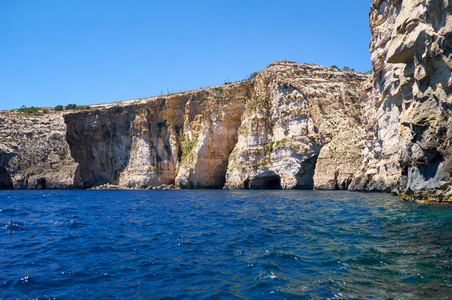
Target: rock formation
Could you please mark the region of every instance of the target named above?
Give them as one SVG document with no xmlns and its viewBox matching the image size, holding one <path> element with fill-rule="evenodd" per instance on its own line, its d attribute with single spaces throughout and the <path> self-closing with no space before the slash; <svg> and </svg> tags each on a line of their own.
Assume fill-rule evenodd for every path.
<svg viewBox="0 0 452 300">
<path fill-rule="evenodd" d="M 272 188 L 295 189 L 312 189 L 314 185 L 314 171 L 321 148 L 335 136 L 357 131 L 360 126 L 360 116 L 359 95 L 362 83 L 368 78 L 364 75 L 353 71 L 341 71 L 335 68 L 329 68 L 311 64 L 301 64 L 289 62 L 272 63 L 256 77 L 254 83 L 254 90 L 243 114 L 237 143 L 229 159 L 228 172 L 226 176 L 226 187 L 233 189 L 238 188 L 265 189 Z M 324 184 L 329 184 L 323 175 L 319 175 L 318 179 Z"/>
<path fill-rule="evenodd" d="M 361 103 L 362 112 L 361 129 L 355 134 L 343 137 L 337 136 L 321 150 L 316 168 L 315 187 L 328 189 L 345 188 L 353 190 L 398 192 L 402 199 L 426 202 L 452 202 L 451 191 L 451 173 L 452 169 L 450 143 L 452 135 L 451 111 L 452 97 L 451 93 L 452 83 L 451 71 L 452 67 L 452 2 L 439 0 L 386 0 L 374 0 L 371 7 L 370 22 L 372 37 L 370 45 L 373 68 L 373 77 L 364 86 L 364 92 Z M 340 177 L 341 171 L 350 174 L 345 183 Z M 336 156 L 327 154 L 334 148 L 340 148 Z"/>
<path fill-rule="evenodd" d="M 371 48 L 374 73 L 373 88 L 368 91 L 368 98 L 363 110 L 367 112 L 364 119 L 365 127 L 368 133 L 373 133 L 373 139 L 366 149 L 365 163 L 362 167 L 361 175 L 356 181 L 352 189 L 373 189 L 384 190 L 388 188 L 398 191 L 404 199 L 429 200 L 433 195 L 439 201 L 452 201 L 450 194 L 452 165 L 450 143 L 452 136 L 451 106 L 452 102 L 452 1 L 432 0 L 377 1 L 373 0 L 370 21 L 372 33 Z"/>
<path fill-rule="evenodd" d="M 223 188 L 225 181 L 225 177 L 229 156 L 237 142 L 237 131 L 241 123 L 241 117 L 247 100 L 252 89 L 252 85 L 248 85 L 248 83 L 245 83 L 213 88 L 213 92 L 202 97 L 188 102 L 185 115 L 182 140 L 182 148 L 181 166 L 175 181 L 176 185 L 185 188 Z"/>
<path fill-rule="evenodd" d="M 367 76 L 353 71 L 346 71 L 309 64 L 299 64 L 285 61 L 271 64 L 252 81 L 245 81 L 209 88 L 163 96 L 102 105 L 94 109 L 77 112 L 54 112 L 38 117 L 20 113 L 4 112 L 2 118 L 5 130 L 1 131 L 4 139 L 0 153 L 4 159 L 0 175 L 3 188 L 89 188 L 102 186 L 129 188 L 146 188 L 172 184 L 184 188 L 230 188 L 295 188 L 312 189 L 314 185 L 313 177 L 316 161 L 322 146 L 329 142 L 333 137 L 355 132 L 360 125 L 359 91 Z M 25 164 L 29 159 L 40 163 Z M 9 142 L 15 140 L 22 141 L 19 145 Z M 29 133 L 21 132 L 27 126 Z"/>
<path fill-rule="evenodd" d="M 452 118 L 452 0 L 373 0 L 370 15 L 372 76 L 352 71 L 342 71 L 312 64 L 302 64 L 285 61 L 272 63 L 252 80 L 180 93 L 100 105 L 94 109 L 77 112 L 51 112 L 43 115 L 0 112 L 0 189 L 21 188 L 89 188 L 93 187 L 138 188 L 166 187 L 201 188 L 257 189 L 261 188 L 306 189 L 347 189 L 352 190 L 398 192 L 402 199 L 446 203 L 452 202 Z"/>
<path fill-rule="evenodd" d="M 74 161 L 70 148 L 66 140 L 66 125 L 60 113 L 38 116 L 27 114 L 18 114 L 5 112 L 0 115 L 0 189 L 24 188 L 35 189 L 46 189 L 76 188 L 81 187 L 77 165 Z"/>
</svg>

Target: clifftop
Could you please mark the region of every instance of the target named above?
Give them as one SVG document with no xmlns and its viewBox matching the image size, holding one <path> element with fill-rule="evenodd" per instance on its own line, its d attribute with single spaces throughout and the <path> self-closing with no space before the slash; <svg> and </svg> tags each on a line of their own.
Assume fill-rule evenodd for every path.
<svg viewBox="0 0 452 300">
<path fill-rule="evenodd" d="M 232 171 L 226 175 L 228 169 L 237 169 L 229 159 L 233 150 L 235 159 L 240 151 L 248 152 L 236 145 L 239 139 L 249 140 L 245 144 L 253 145 L 252 139 L 258 140 L 258 148 L 273 147 L 280 153 L 291 151 L 300 159 L 315 159 L 321 146 L 329 140 L 343 123 L 359 125 L 359 90 L 367 75 L 352 71 L 343 71 L 322 66 L 282 61 L 271 64 L 254 79 L 190 91 L 112 103 L 91 105 L 92 109 L 77 111 L 50 112 L 42 115 L 2 112 L 0 116 L 2 147 L 2 186 L 18 188 L 57 188 L 92 187 L 108 184 L 130 187 L 146 188 L 163 184 L 175 184 L 182 187 L 221 188 L 226 184 L 229 188 L 248 188 L 246 182 L 262 176 L 259 172 L 272 172 L 272 154 L 279 167 L 277 176 L 286 177 L 285 163 L 281 163 L 281 155 L 273 153 L 261 158 L 256 157 L 244 164 L 254 171 L 237 181 Z M 284 188 L 308 188 L 313 186 L 311 177 L 310 183 L 283 184 Z M 313 149 L 309 157 L 301 153 L 305 147 Z M 293 169 L 290 176 L 295 176 L 298 171 Z M 313 165 L 308 176 L 312 177 Z M 323 118 L 327 113 L 331 117 Z M 264 122 L 261 128 L 258 122 Z"/>
</svg>

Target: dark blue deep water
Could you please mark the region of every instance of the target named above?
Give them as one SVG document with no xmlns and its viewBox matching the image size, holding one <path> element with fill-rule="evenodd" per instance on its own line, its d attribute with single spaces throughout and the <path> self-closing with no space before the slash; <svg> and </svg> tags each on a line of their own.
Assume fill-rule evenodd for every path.
<svg viewBox="0 0 452 300">
<path fill-rule="evenodd" d="M 290 191 L 203 191 L 184 190 L 180 191 L 0 191 L 0 299 L 234 299 L 323 299 L 332 298 L 421 299 L 428 298 L 445 299 L 452 296 L 452 207 L 402 202 L 392 195 L 342 192 Z"/>
</svg>

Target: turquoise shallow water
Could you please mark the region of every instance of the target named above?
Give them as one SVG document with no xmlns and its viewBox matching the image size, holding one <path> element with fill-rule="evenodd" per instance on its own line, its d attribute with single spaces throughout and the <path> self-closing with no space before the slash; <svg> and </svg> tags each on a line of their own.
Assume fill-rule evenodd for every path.
<svg viewBox="0 0 452 300">
<path fill-rule="evenodd" d="M 420 299 L 429 298 L 445 299 L 452 296 L 452 207 L 401 202 L 391 195 L 342 192 L 296 191 L 264 191 L 180 190 L 176 191 L 0 191 L 0 299 L 196 299 L 369 299 Z"/>
</svg>

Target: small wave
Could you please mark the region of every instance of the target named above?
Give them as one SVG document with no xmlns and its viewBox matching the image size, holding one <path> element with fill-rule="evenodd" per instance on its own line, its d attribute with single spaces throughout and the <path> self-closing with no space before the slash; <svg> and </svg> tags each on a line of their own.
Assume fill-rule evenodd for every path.
<svg viewBox="0 0 452 300">
<path fill-rule="evenodd" d="M 14 288 L 15 287 L 31 286 L 37 284 L 37 281 L 32 278 L 33 277 L 28 276 L 24 276 L 17 280 L 13 283 Z"/>
<path fill-rule="evenodd" d="M 286 260 L 299 260 L 299 257 L 293 254 L 289 253 L 282 253 L 274 252 L 270 252 L 265 255 L 266 258 L 276 258 Z"/>
<path fill-rule="evenodd" d="M 272 270 L 271 272 L 270 270 L 270 273 L 266 275 L 261 276 L 262 279 L 268 279 L 266 278 L 271 279 L 276 279 L 277 277 Z"/>
<path fill-rule="evenodd" d="M 72 222 L 65 226 L 68 228 L 74 229 L 79 228 L 86 226 L 86 224 L 82 222 L 72 221 L 72 220 L 70 221 Z"/>
<path fill-rule="evenodd" d="M 385 265 L 392 264 L 391 259 L 391 255 L 388 255 L 372 247 L 370 250 L 366 251 L 362 256 L 355 259 L 354 259 L 357 264 L 362 265 L 366 265 L 370 266 L 375 265 Z"/>
<path fill-rule="evenodd" d="M 11 216 L 15 217 L 18 216 L 26 216 L 30 214 L 28 212 L 17 209 L 11 208 L 6 208 L 4 209 L 0 209 L 0 214 L 2 214 Z"/>
<path fill-rule="evenodd" d="M 9 213 L 18 211 L 18 210 L 11 208 L 6 208 L 4 209 L 0 209 L 0 213 Z"/>
<path fill-rule="evenodd" d="M 22 222 L 10 221 L 3 227 L 5 230 L 12 231 L 23 231 L 28 230 L 25 223 Z"/>
</svg>

